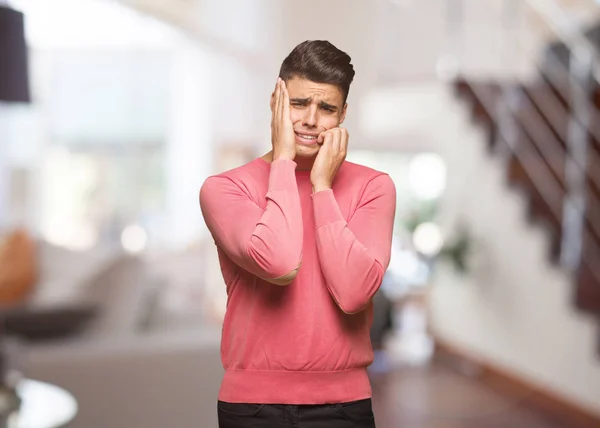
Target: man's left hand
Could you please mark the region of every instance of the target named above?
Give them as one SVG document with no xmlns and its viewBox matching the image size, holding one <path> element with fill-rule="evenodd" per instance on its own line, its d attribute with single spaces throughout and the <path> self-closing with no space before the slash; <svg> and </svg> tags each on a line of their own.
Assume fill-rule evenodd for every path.
<svg viewBox="0 0 600 428">
<path fill-rule="evenodd" d="M 345 159 L 347 153 L 348 131 L 344 128 L 336 127 L 323 132 L 318 137 L 318 142 L 321 146 L 312 168 L 310 177 L 313 188 L 313 192 L 330 189 L 336 174 Z"/>
</svg>

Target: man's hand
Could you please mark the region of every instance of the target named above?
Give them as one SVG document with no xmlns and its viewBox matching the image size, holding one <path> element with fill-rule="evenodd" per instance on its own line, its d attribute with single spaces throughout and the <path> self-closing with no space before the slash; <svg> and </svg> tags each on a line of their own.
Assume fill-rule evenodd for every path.
<svg viewBox="0 0 600 428">
<path fill-rule="evenodd" d="M 273 153 L 273 160 L 284 159 L 294 160 L 296 154 L 295 141 L 295 136 L 292 121 L 291 123 L 289 96 L 284 81 L 278 77 L 272 103 L 272 118 L 271 125 Z"/>
<path fill-rule="evenodd" d="M 323 132 L 318 136 L 318 143 L 322 145 L 318 153 L 312 168 L 310 177 L 313 188 L 313 192 L 330 189 L 336 174 L 345 159 L 347 153 L 348 133 L 346 129 L 337 127 Z"/>
</svg>

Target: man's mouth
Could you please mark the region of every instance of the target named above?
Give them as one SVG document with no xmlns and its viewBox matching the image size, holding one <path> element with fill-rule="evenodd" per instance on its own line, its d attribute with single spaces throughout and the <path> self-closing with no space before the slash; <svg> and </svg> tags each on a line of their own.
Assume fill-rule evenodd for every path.
<svg viewBox="0 0 600 428">
<path fill-rule="evenodd" d="M 296 137 L 296 139 L 300 144 L 304 144 L 309 145 L 317 143 L 318 134 L 310 133 L 304 133 L 295 131 Z"/>
</svg>

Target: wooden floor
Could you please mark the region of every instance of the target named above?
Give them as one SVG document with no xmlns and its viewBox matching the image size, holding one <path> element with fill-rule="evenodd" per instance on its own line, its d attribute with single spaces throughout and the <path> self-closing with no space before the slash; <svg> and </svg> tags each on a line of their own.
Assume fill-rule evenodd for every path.
<svg viewBox="0 0 600 428">
<path fill-rule="evenodd" d="M 391 374 L 372 376 L 373 392 L 373 406 L 378 428 L 571 428 L 562 425 L 558 425 L 547 416 L 536 413 L 525 405 L 526 400 L 511 398 L 493 390 L 473 377 L 464 375 L 455 370 L 440 363 L 435 363 L 429 366 L 400 369 Z"/>
</svg>

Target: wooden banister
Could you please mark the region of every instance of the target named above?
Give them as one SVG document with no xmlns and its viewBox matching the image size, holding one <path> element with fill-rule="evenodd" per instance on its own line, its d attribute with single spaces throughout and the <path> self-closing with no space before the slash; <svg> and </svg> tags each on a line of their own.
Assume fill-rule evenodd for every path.
<svg viewBox="0 0 600 428">
<path fill-rule="evenodd" d="M 496 83 L 482 82 L 475 83 L 462 80 L 456 84 L 456 93 L 471 103 L 471 110 L 474 120 L 489 131 L 489 142 L 502 141 L 504 148 L 498 152 L 508 152 L 508 179 L 510 184 L 524 189 L 529 196 L 529 215 L 531 219 L 545 224 L 552 236 L 550 254 L 553 260 L 558 261 L 563 243 L 563 208 L 568 191 L 565 163 L 570 156 L 567 143 L 569 107 L 556 97 L 556 90 L 542 80 L 531 85 L 522 85 L 517 88 L 521 94 L 516 105 L 511 105 L 508 110 L 518 131 L 516 141 L 509 144 L 510 135 L 500 125 L 497 113 L 499 104 L 505 102 L 502 85 Z M 590 146 L 588 164 L 583 168 L 587 176 L 586 208 L 581 263 L 576 273 L 577 283 L 574 289 L 574 301 L 581 310 L 600 312 L 600 191 L 600 158 L 600 151 L 590 134 Z"/>
</svg>

